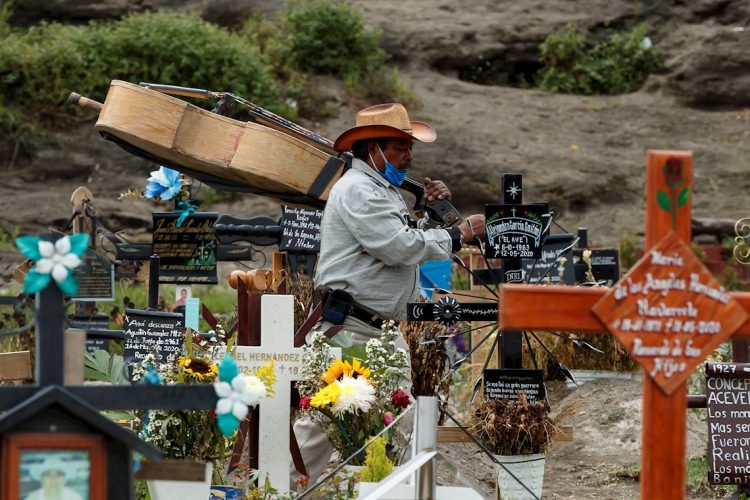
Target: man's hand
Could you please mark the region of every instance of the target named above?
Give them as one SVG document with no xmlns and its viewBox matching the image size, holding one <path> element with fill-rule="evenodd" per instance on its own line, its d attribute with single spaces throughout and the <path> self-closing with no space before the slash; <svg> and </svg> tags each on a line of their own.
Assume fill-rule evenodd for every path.
<svg viewBox="0 0 750 500">
<path fill-rule="evenodd" d="M 463 236 L 465 242 L 469 243 L 470 242 L 478 243 L 478 239 L 484 239 L 485 235 L 485 214 L 474 214 L 465 218 L 458 226 Z"/>
<path fill-rule="evenodd" d="M 425 177 L 424 182 L 425 190 L 425 194 L 427 201 L 431 201 L 443 199 L 450 200 L 451 198 L 451 193 L 447 186 L 443 181 L 437 180 L 432 180 L 428 177 Z"/>
</svg>

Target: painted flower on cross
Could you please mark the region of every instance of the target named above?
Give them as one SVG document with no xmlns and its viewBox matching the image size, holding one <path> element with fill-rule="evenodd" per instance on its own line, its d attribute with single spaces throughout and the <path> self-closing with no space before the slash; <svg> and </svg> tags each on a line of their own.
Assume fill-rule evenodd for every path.
<svg viewBox="0 0 750 500">
<path fill-rule="evenodd" d="M 16 245 L 25 256 L 35 262 L 35 267 L 28 271 L 24 280 L 24 293 L 31 294 L 42 291 L 53 279 L 63 293 L 74 296 L 78 291 L 78 284 L 73 274 L 73 270 L 81 264 L 81 258 L 88 248 L 89 240 L 89 235 L 84 233 L 62 236 L 54 242 L 46 241 L 36 236 L 24 236 L 16 239 Z"/>
<path fill-rule="evenodd" d="M 662 168 L 662 174 L 665 184 L 669 188 L 669 192 L 660 189 L 657 194 L 657 200 L 660 208 L 669 213 L 672 219 L 673 228 L 676 228 L 677 222 L 677 210 L 688 203 L 690 195 L 690 187 L 683 185 L 686 183 L 683 160 L 676 157 L 668 157 Z"/>
</svg>

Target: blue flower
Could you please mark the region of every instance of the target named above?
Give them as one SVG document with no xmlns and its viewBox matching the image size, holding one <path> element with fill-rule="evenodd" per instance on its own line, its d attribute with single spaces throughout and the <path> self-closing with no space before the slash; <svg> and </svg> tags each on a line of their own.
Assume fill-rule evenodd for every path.
<svg viewBox="0 0 750 500">
<path fill-rule="evenodd" d="M 159 199 L 166 201 L 176 197 L 182 191 L 182 186 L 178 172 L 171 169 L 160 166 L 159 171 L 152 171 L 147 184 L 144 194 L 145 197 L 153 199 Z"/>
<path fill-rule="evenodd" d="M 24 293 L 31 294 L 41 291 L 54 279 L 61 290 L 68 295 L 75 295 L 78 290 L 78 284 L 71 271 L 82 263 L 80 257 L 88 250 L 89 234 L 80 233 L 60 238 L 54 243 L 42 240 L 35 236 L 25 236 L 16 239 L 16 244 L 19 249 L 27 258 L 36 261 L 35 267 L 28 272 L 24 280 Z"/>
</svg>

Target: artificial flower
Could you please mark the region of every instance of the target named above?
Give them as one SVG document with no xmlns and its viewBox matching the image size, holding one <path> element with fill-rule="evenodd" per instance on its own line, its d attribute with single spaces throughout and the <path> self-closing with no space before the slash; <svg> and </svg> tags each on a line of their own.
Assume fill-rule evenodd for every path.
<svg viewBox="0 0 750 500">
<path fill-rule="evenodd" d="M 375 393 L 375 388 L 368 382 L 366 378 L 345 376 L 340 380 L 335 382 L 339 390 L 338 396 L 331 409 L 334 414 L 340 415 L 346 413 L 368 412 L 376 398 Z"/>
<path fill-rule="evenodd" d="M 80 258 L 88 249 L 89 235 L 84 233 L 80 233 L 72 235 L 66 235 L 53 242 L 41 240 L 39 237 L 31 236 L 20 237 L 16 239 L 16 244 L 20 251 L 28 258 L 36 261 L 35 267 L 28 272 L 24 280 L 24 293 L 31 294 L 43 290 L 53 278 L 61 290 L 68 295 L 75 295 L 78 290 L 78 285 L 72 273 L 73 269 L 79 266 L 82 262 Z"/>
<path fill-rule="evenodd" d="M 248 412 L 248 406 L 257 405 L 260 399 L 267 396 L 267 390 L 265 384 L 255 375 L 240 374 L 236 363 L 232 357 L 227 355 L 219 367 L 219 381 L 214 383 L 214 388 L 219 399 L 216 404 L 217 424 L 224 435 L 229 436 L 235 431 Z"/>
<path fill-rule="evenodd" d="M 402 389 L 397 389 L 393 394 L 391 398 L 393 405 L 399 408 L 404 408 L 408 407 L 411 402 L 409 395 Z"/>
<path fill-rule="evenodd" d="M 160 166 L 159 171 L 152 171 L 147 184 L 144 194 L 145 197 L 153 199 L 159 199 L 166 201 L 175 197 L 182 191 L 182 185 L 178 172 L 171 169 Z"/>
</svg>

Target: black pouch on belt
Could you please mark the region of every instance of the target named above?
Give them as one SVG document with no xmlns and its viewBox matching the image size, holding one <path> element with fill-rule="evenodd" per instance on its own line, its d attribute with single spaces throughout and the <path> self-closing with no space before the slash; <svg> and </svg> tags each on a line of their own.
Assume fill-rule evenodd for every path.
<svg viewBox="0 0 750 500">
<path fill-rule="evenodd" d="M 329 289 L 323 300 L 323 304 L 322 319 L 336 325 L 342 325 L 346 317 L 350 314 L 354 300 L 351 294 L 343 290 L 337 289 Z"/>
</svg>

